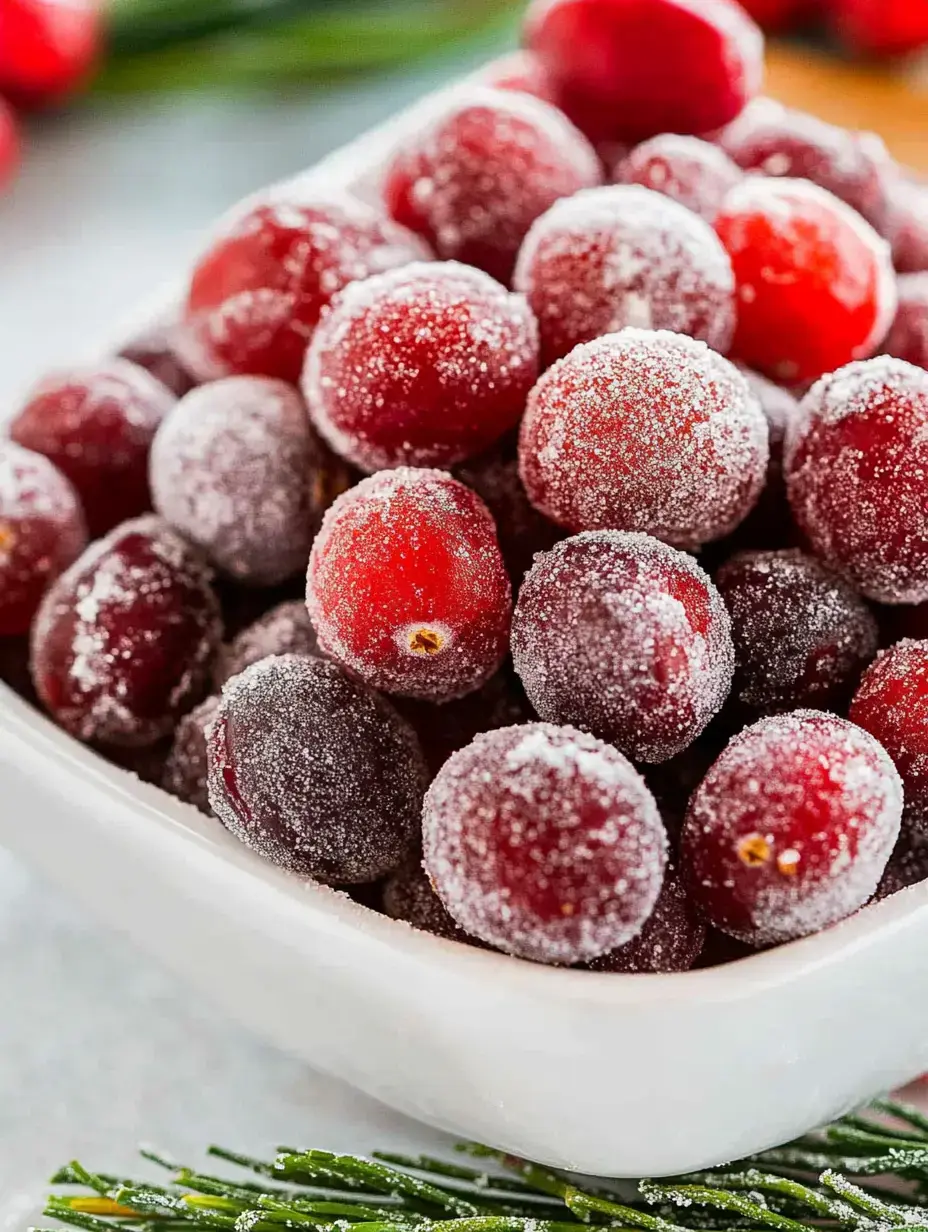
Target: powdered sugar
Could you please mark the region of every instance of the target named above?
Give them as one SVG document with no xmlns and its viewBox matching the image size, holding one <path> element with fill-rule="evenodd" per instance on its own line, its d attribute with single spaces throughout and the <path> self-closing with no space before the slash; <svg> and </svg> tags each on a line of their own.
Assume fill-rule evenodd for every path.
<svg viewBox="0 0 928 1232">
<path fill-rule="evenodd" d="M 267 656 L 288 654 L 315 655 L 321 654 L 305 603 L 301 599 L 281 603 L 270 610 L 236 636 L 231 643 L 223 648 L 217 661 L 214 677 L 216 686 L 221 687 L 233 677 Z"/>
<path fill-rule="evenodd" d="M 669 197 L 706 220 L 710 225 L 714 221 L 725 195 L 741 178 L 742 174 L 739 168 L 719 146 L 695 137 L 671 133 L 665 133 L 642 142 L 620 160 L 613 174 L 614 182 L 640 185 Z"/>
</svg>

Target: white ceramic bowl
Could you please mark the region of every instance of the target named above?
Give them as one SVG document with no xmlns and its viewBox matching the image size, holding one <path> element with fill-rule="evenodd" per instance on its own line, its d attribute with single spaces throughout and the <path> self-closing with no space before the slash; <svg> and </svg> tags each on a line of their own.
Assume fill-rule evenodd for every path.
<svg viewBox="0 0 928 1232">
<path fill-rule="evenodd" d="M 719 969 L 676 975 L 617 976 L 545 968 L 435 938 L 375 914 L 332 891 L 287 876 L 238 844 L 217 823 L 108 764 L 0 685 L 0 841 L 260 1034 L 315 1066 L 436 1127 L 548 1163 L 591 1173 L 632 1176 L 668 1174 L 716 1163 L 785 1141 L 928 1068 L 928 883 L 905 891 L 822 934 Z M 434 102 L 429 100 L 330 158 L 296 182 L 370 191 L 384 153 Z"/>
</svg>

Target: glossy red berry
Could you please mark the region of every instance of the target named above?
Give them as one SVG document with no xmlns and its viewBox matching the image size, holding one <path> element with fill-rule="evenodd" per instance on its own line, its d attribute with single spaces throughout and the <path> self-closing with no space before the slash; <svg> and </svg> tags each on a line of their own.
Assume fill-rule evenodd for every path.
<svg viewBox="0 0 928 1232">
<path fill-rule="evenodd" d="M 613 176 L 615 182 L 638 185 L 666 195 L 705 219 L 710 224 L 714 222 L 726 193 L 743 178 L 740 169 L 718 145 L 692 136 L 664 133 L 638 144 L 617 163 Z"/>
<path fill-rule="evenodd" d="M 62 102 L 88 80 L 100 53 L 103 33 L 103 10 L 99 0 L 0 0 L 0 92 L 21 105 L 29 107 L 52 105 Z"/>
<path fill-rule="evenodd" d="M 803 400 L 799 417 L 788 438 L 785 463 L 789 497 L 794 516 L 815 554 L 844 575 L 864 596 L 885 603 L 918 603 L 928 599 L 928 506 L 925 501 L 923 476 L 928 467 L 928 373 L 902 361 L 884 357 L 850 365 L 819 381 Z"/>
<path fill-rule="evenodd" d="M 302 655 L 320 655 L 317 637 L 311 623 L 305 602 L 301 599 L 281 602 L 239 632 L 229 644 L 224 646 L 216 662 L 214 677 L 216 687 L 220 688 L 232 678 L 253 664 L 271 655 L 297 654 Z"/>
<path fill-rule="evenodd" d="M 376 881 L 411 857 L 416 847 L 425 773 L 418 744 L 412 731 L 386 701 L 331 663 L 315 657 L 286 655 L 265 658 L 226 684 L 208 739 L 209 801 L 220 819 L 239 840 L 267 859 L 295 873 L 338 885 L 352 885 Z"/>
<path fill-rule="evenodd" d="M 832 24 L 843 41 L 855 51 L 876 56 L 905 54 L 918 50 L 928 43 L 928 8 L 916 0 L 826 0 L 826 8 Z"/>
<path fill-rule="evenodd" d="M 852 914 L 873 895 L 898 836 L 902 811 L 902 785 L 888 755 L 870 735 L 843 719 L 815 711 L 804 710 L 759 721 L 734 738 L 695 793 L 690 803 L 682 841 L 683 867 L 688 890 L 713 926 L 752 945 L 775 944 L 813 933 Z"/>
<path fill-rule="evenodd" d="M 190 283 L 178 345 L 182 359 L 200 381 L 232 375 L 262 375 L 297 383 L 308 343 L 324 309 L 335 294 L 349 283 L 429 256 L 424 242 L 371 206 L 344 194 L 337 197 L 275 200 L 255 206 L 234 219 L 199 260 Z"/>
<path fill-rule="evenodd" d="M 928 270 L 920 273 L 900 275 L 897 281 L 898 305 L 895 319 L 882 347 L 886 354 L 899 358 L 924 369 L 928 369 Z"/>
<path fill-rule="evenodd" d="M 713 130 L 733 119 L 760 87 L 763 68 L 763 35 L 740 6 L 728 0 L 533 0 L 525 16 L 524 44 L 537 54 L 558 90 L 559 105 L 591 139 L 642 140 L 663 132 L 701 133 Z"/>
<path fill-rule="evenodd" d="M 0 98 L 0 193 L 6 188 L 16 175 L 21 161 L 21 143 L 18 124 L 13 110 Z"/>
<path fill-rule="evenodd" d="M 209 803 L 207 782 L 208 776 L 207 745 L 209 732 L 220 703 L 219 696 L 211 696 L 182 718 L 177 726 L 171 748 L 161 773 L 160 782 L 163 789 L 173 796 L 192 805 L 209 816 L 212 811 Z"/>
<path fill-rule="evenodd" d="M 370 477 L 337 499 L 326 515 L 310 556 L 307 590 L 308 607 L 322 650 L 379 690 L 438 701 L 462 696 L 476 689 L 497 670 L 507 650 L 512 596 L 491 515 L 477 495 L 444 472 L 402 468 Z"/>
<path fill-rule="evenodd" d="M 531 502 L 544 514 L 569 530 L 608 529 L 644 531 L 679 547 L 693 548 L 729 533 L 746 516 L 761 490 L 769 457 L 766 420 L 744 377 L 734 366 L 703 344 L 678 334 L 627 329 L 579 347 L 544 374 L 531 394 L 520 431 L 520 472 Z"/>
<path fill-rule="evenodd" d="M 72 486 L 47 459 L 12 442 L 0 440 L 0 637 L 26 634 L 46 588 L 82 553 L 87 541 L 87 533 L 79 500 Z"/>
<path fill-rule="evenodd" d="M 512 648 L 514 663 L 535 711 L 545 720 L 573 725 L 604 739 L 636 761 L 663 762 L 688 746 L 721 708 L 731 684 L 734 659 L 728 613 L 712 582 L 691 557 L 645 535 L 602 531 L 573 536 L 539 557 L 522 585 L 513 619 Z"/>
<path fill-rule="evenodd" d="M 909 181 L 900 177 L 891 184 L 890 193 L 891 208 L 889 229 L 894 265 L 900 273 L 928 272 L 928 185 Z"/>
<path fill-rule="evenodd" d="M 161 520 L 150 516 L 125 523 L 89 548 L 49 589 L 40 607 L 32 632 L 32 673 L 40 698 L 59 724 L 81 740 L 128 746 L 149 745 L 171 732 L 181 716 L 204 695 L 222 632 L 218 603 L 210 585 L 210 573 L 202 557 Z"/>
<path fill-rule="evenodd" d="M 518 422 L 538 371 L 538 337 L 536 323 L 522 296 L 512 294 L 485 273 L 454 262 L 411 265 L 349 286 L 336 298 L 312 339 L 303 376 L 303 390 L 314 424 L 337 453 L 368 472 L 401 465 L 449 465 L 484 451 Z"/>
<path fill-rule="evenodd" d="M 872 355 L 890 326 L 896 307 L 895 284 L 887 245 L 855 211 L 821 188 L 806 181 L 749 176 L 730 192 L 715 226 L 731 258 L 737 286 L 738 320 L 731 354 L 777 381 L 794 384 L 809 381 L 850 361 Z"/>
<path fill-rule="evenodd" d="M 423 816 L 425 867 L 435 889 L 454 920 L 468 932 L 509 953 L 542 962 L 571 964 L 596 958 L 637 937 L 654 908 L 662 884 L 666 857 L 666 836 L 653 797 L 631 764 L 615 749 L 572 728 L 533 723 L 484 734 L 449 759 L 427 792 Z"/>
<path fill-rule="evenodd" d="M 653 911 L 636 938 L 586 965 L 589 970 L 614 973 L 665 973 L 686 971 L 692 968 L 702 953 L 706 935 L 705 923 L 689 898 L 679 876 L 674 869 L 668 867 L 662 888 Z"/>
<path fill-rule="evenodd" d="M 733 275 L 729 258 L 708 223 L 668 197 L 635 185 L 616 185 L 583 192 L 558 203 L 531 228 L 519 255 L 513 285 L 525 294 L 538 320 L 544 367 L 569 353 L 578 344 L 629 326 L 669 330 L 705 340 L 715 350 L 726 351 L 733 335 L 735 306 Z"/>
<path fill-rule="evenodd" d="M 175 403 L 174 394 L 144 370 L 124 359 L 110 359 L 95 365 L 75 369 L 45 378 L 33 391 L 10 425 L 10 435 L 20 444 L 48 457 L 71 481 L 80 496 L 92 537 L 98 537 L 123 521 L 151 509 L 148 464 L 151 443 L 162 420 Z"/>
</svg>

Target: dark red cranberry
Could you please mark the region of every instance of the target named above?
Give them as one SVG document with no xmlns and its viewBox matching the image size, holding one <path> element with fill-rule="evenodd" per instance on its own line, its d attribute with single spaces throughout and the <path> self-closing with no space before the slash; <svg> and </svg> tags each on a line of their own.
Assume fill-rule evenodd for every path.
<svg viewBox="0 0 928 1232">
<path fill-rule="evenodd" d="M 208 793 L 208 775 L 207 744 L 209 732 L 218 710 L 220 701 L 219 696 L 211 696 L 182 718 L 175 731 L 173 743 L 160 779 L 162 788 L 173 796 L 194 806 L 207 815 L 211 814 Z"/>
<path fill-rule="evenodd" d="M 670 133 L 664 133 L 642 142 L 620 159 L 614 170 L 613 177 L 616 183 L 637 184 L 667 196 L 704 218 L 710 224 L 714 222 L 727 192 L 743 178 L 741 170 L 718 145 L 692 136 Z"/>
<path fill-rule="evenodd" d="M 587 965 L 590 970 L 615 973 L 665 973 L 686 971 L 692 968 L 699 958 L 705 941 L 706 925 L 692 904 L 676 871 L 668 866 L 662 888 L 652 913 L 637 936 L 619 948 L 592 961 Z"/>
<path fill-rule="evenodd" d="M 897 281 L 898 297 L 898 308 L 894 322 L 881 348 L 886 353 L 928 370 L 928 271 L 920 273 L 900 275 Z"/>
<path fill-rule="evenodd" d="M 217 689 L 253 664 L 270 655 L 296 654 L 303 655 L 322 655 L 304 599 L 286 601 L 272 608 L 246 627 L 221 651 L 216 663 L 214 678 Z"/>
</svg>

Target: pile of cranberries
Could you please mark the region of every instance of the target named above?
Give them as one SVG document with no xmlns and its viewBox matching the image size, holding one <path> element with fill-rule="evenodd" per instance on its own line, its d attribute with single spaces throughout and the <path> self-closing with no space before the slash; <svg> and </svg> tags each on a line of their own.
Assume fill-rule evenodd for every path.
<svg viewBox="0 0 928 1232">
<path fill-rule="evenodd" d="M 812 934 L 928 873 L 928 369 L 928 241 L 910 210 L 899 279 L 891 258 L 896 202 L 913 196 L 879 142 L 757 100 L 762 49 L 758 29 L 728 0 L 541 0 L 529 7 L 522 55 L 443 96 L 426 122 L 386 156 L 379 199 L 279 191 L 249 206 L 201 255 L 175 319 L 128 343 L 121 355 L 47 377 L 18 411 L 0 448 L 0 671 L 78 739 L 210 815 L 240 841 L 292 874 L 356 893 L 365 903 L 437 935 L 541 962 L 608 972 L 682 971 L 702 961 L 707 931 L 737 954 Z"/>
</svg>

